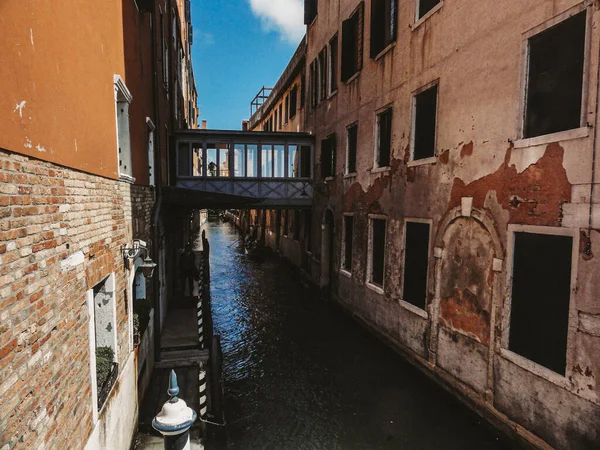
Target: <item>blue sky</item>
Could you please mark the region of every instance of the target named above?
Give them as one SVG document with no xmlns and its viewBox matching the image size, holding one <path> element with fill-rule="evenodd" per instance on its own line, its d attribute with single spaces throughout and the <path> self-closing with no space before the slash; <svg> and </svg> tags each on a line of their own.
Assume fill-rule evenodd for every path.
<svg viewBox="0 0 600 450">
<path fill-rule="evenodd" d="M 195 78 L 198 92 L 199 120 L 207 120 L 209 129 L 241 129 L 241 120 L 249 118 L 251 101 L 262 86 L 273 87 L 292 56 L 304 32 L 302 0 L 192 0 L 192 19 L 194 30 L 194 41 L 192 47 L 192 54 Z"/>
</svg>

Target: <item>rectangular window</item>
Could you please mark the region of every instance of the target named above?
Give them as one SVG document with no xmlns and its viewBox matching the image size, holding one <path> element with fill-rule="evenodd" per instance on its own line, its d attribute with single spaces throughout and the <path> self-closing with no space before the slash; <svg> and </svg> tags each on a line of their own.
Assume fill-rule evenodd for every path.
<svg viewBox="0 0 600 450">
<path fill-rule="evenodd" d="M 291 90 L 290 94 L 289 111 L 289 118 L 292 119 L 295 117 L 297 109 L 297 101 L 298 89 L 296 85 L 294 85 Z"/>
<path fill-rule="evenodd" d="M 202 176 L 203 172 L 203 154 L 202 143 L 198 142 L 192 142 L 192 176 Z"/>
<path fill-rule="evenodd" d="M 371 7 L 371 39 L 370 55 L 373 59 L 383 50 L 396 39 L 397 18 L 397 0 L 372 0 Z"/>
<path fill-rule="evenodd" d="M 300 109 L 304 108 L 306 99 L 306 81 L 305 72 L 303 71 L 301 76 L 300 91 Z"/>
<path fill-rule="evenodd" d="M 392 109 L 389 108 L 377 115 L 377 136 L 375 162 L 375 167 L 386 167 L 390 165 L 391 146 L 392 128 Z"/>
<path fill-rule="evenodd" d="M 586 30 L 586 12 L 585 10 L 535 35 L 528 40 L 528 52 L 525 123 L 523 135 L 527 138 L 563 131 L 580 127 L 582 122 L 583 77 Z"/>
<path fill-rule="evenodd" d="M 422 309 L 425 309 L 426 300 L 427 278 L 429 251 L 429 243 L 430 227 L 429 223 L 415 222 L 407 221 L 405 232 L 405 247 L 403 300 Z"/>
<path fill-rule="evenodd" d="M 312 163 L 311 160 L 311 146 L 300 146 L 300 177 L 305 178 L 310 178 L 311 176 Z"/>
<path fill-rule="evenodd" d="M 118 75 L 114 75 L 114 94 L 116 115 L 117 133 L 118 159 L 119 178 L 126 181 L 134 182 L 132 167 L 131 144 L 130 139 L 129 106 L 132 100 L 132 97 L 122 78 Z"/>
<path fill-rule="evenodd" d="M 347 81 L 362 68 L 363 38 L 363 28 L 364 4 L 362 1 L 354 12 L 351 17 L 342 22 L 342 46 L 341 69 L 341 77 L 342 81 Z"/>
<path fill-rule="evenodd" d="M 344 215 L 343 242 L 342 269 L 351 272 L 352 268 L 353 238 L 353 223 L 354 217 L 351 215 Z"/>
<path fill-rule="evenodd" d="M 318 0 L 304 0 L 304 24 L 309 25 L 313 22 L 317 15 L 318 11 Z"/>
<path fill-rule="evenodd" d="M 309 104 L 311 109 L 314 109 L 317 105 L 317 92 L 318 88 L 317 75 L 317 61 L 316 59 L 310 64 L 309 71 L 309 84 L 310 100 Z"/>
<path fill-rule="evenodd" d="M 114 276 L 111 275 L 95 286 L 92 291 L 94 329 L 95 351 L 95 365 L 97 393 L 97 399 L 98 411 L 102 408 L 118 375 L 117 353 L 117 342 L 116 331 L 117 327 L 116 316 L 116 307 L 114 287 Z"/>
<path fill-rule="evenodd" d="M 414 95 L 413 100 L 413 160 L 435 157 L 436 135 L 437 105 L 438 85 L 435 85 Z"/>
<path fill-rule="evenodd" d="M 569 309 L 571 286 L 571 268 L 573 241 L 572 236 L 565 236 L 515 232 L 514 237 L 514 247 L 512 275 L 512 293 L 509 344 L 509 350 L 560 374 L 565 375 Z"/>
<path fill-rule="evenodd" d="M 417 20 L 421 18 L 434 8 L 441 0 L 417 0 L 417 9 L 416 14 Z"/>
<path fill-rule="evenodd" d="M 318 101 L 319 103 L 323 101 L 327 98 L 327 77 L 328 73 L 327 62 L 327 46 L 321 50 L 318 56 L 318 78 L 319 82 L 318 91 Z"/>
<path fill-rule="evenodd" d="M 258 149 L 256 144 L 246 144 L 246 177 L 257 177 L 258 165 Z"/>
<path fill-rule="evenodd" d="M 283 178 L 285 175 L 285 145 L 273 145 L 273 166 L 274 172 L 273 177 Z"/>
<path fill-rule="evenodd" d="M 357 149 L 358 127 L 358 123 L 355 123 L 347 128 L 347 160 L 346 173 L 351 174 L 356 172 L 356 159 Z"/>
<path fill-rule="evenodd" d="M 284 104 L 280 103 L 278 108 L 278 112 L 279 124 L 278 130 L 281 130 L 283 126 L 283 105 Z"/>
<path fill-rule="evenodd" d="M 277 108 L 275 108 L 274 115 L 274 126 L 273 131 L 277 131 L 279 128 L 279 112 Z"/>
<path fill-rule="evenodd" d="M 149 186 L 155 186 L 154 158 L 154 134 L 155 126 L 152 121 L 149 117 L 146 118 L 147 130 L 148 162 Z"/>
<path fill-rule="evenodd" d="M 234 144 L 234 177 L 245 177 L 245 144 Z"/>
<path fill-rule="evenodd" d="M 287 124 L 289 120 L 289 95 L 286 95 L 285 99 L 284 116 L 284 123 Z"/>
<path fill-rule="evenodd" d="M 273 177 L 273 154 L 272 145 L 262 144 L 261 147 L 261 177 Z"/>
<path fill-rule="evenodd" d="M 178 155 L 178 176 L 191 176 L 190 169 L 190 159 L 191 161 L 190 153 L 190 149 L 189 142 L 180 142 L 178 148 L 177 157 Z"/>
<path fill-rule="evenodd" d="M 336 139 L 335 134 L 329 136 L 321 141 L 321 161 L 322 177 L 324 178 L 331 177 L 335 176 L 336 157 Z"/>
<path fill-rule="evenodd" d="M 378 218 L 370 218 L 369 243 L 369 283 L 377 286 L 383 289 L 384 283 L 385 249 L 386 233 L 386 220 Z"/>
<path fill-rule="evenodd" d="M 329 70 L 328 77 L 328 84 L 329 88 L 328 93 L 330 95 L 336 91 L 337 91 L 337 82 L 338 48 L 338 39 L 337 34 L 329 41 L 329 61 L 328 66 Z"/>
</svg>

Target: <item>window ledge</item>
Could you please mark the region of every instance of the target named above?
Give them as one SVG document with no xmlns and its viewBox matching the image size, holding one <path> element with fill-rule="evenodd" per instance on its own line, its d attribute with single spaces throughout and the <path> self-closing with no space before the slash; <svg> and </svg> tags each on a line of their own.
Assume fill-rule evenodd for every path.
<svg viewBox="0 0 600 450">
<path fill-rule="evenodd" d="M 132 176 L 127 174 L 121 173 L 119 175 L 119 180 L 122 181 L 132 184 L 136 183 L 135 182 L 135 178 Z"/>
<path fill-rule="evenodd" d="M 505 348 L 501 348 L 500 352 L 501 356 L 522 368 L 552 383 L 569 390 L 573 390 L 573 384 L 568 378 L 549 369 Z"/>
<path fill-rule="evenodd" d="M 412 27 L 412 31 L 416 30 L 434 14 L 441 9 L 444 3 L 443 1 L 440 1 L 436 6 L 429 11 L 423 16 L 420 19 L 416 20 Z"/>
<path fill-rule="evenodd" d="M 382 167 L 378 167 L 370 169 L 370 172 L 373 173 L 378 173 L 387 172 L 391 171 L 391 166 L 384 166 Z"/>
<path fill-rule="evenodd" d="M 415 160 L 412 160 L 407 162 L 407 166 L 410 167 L 418 166 L 422 165 L 433 164 L 437 163 L 437 157 L 432 157 Z"/>
<path fill-rule="evenodd" d="M 329 94 L 326 100 L 329 100 L 335 97 L 336 96 L 338 91 L 337 88 L 335 88 L 337 89 L 330 93 Z"/>
<path fill-rule="evenodd" d="M 357 176 L 357 172 L 351 172 L 353 173 L 348 173 L 344 175 L 344 179 L 356 178 L 355 177 Z"/>
<path fill-rule="evenodd" d="M 579 128 L 530 138 L 519 139 L 514 142 L 514 148 L 523 148 L 569 140 L 589 137 L 590 127 L 585 127 Z"/>
<path fill-rule="evenodd" d="M 347 85 L 351 83 L 352 82 L 357 79 L 360 74 L 360 70 L 358 70 L 358 71 L 345 81 L 343 82 Z"/>
<path fill-rule="evenodd" d="M 325 183 L 326 182 L 333 181 L 335 180 L 335 176 L 328 176 L 324 178 Z"/>
<path fill-rule="evenodd" d="M 376 55 L 373 59 L 376 61 L 380 59 L 387 54 L 390 50 L 394 48 L 396 44 L 396 41 L 394 41 L 389 44 Z"/>
<path fill-rule="evenodd" d="M 428 313 L 424 310 L 412 304 L 400 299 L 399 301 L 399 305 L 403 308 L 427 320 L 429 317 Z"/>
<path fill-rule="evenodd" d="M 367 288 L 381 295 L 384 295 L 384 291 L 383 288 L 370 282 L 367 282 L 366 285 Z"/>
<path fill-rule="evenodd" d="M 345 269 L 340 269 L 339 273 L 349 278 L 353 277 L 352 276 L 350 272 Z"/>
</svg>

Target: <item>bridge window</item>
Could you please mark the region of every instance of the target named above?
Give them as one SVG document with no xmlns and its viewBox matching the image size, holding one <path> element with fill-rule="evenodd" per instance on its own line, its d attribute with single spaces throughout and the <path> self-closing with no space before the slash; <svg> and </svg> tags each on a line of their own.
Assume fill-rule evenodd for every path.
<svg viewBox="0 0 600 450">
<path fill-rule="evenodd" d="M 310 178 L 311 176 L 312 165 L 311 156 L 311 146 L 301 146 L 300 151 L 301 152 L 300 157 L 300 176 L 304 178 Z"/>
<path fill-rule="evenodd" d="M 234 144 L 234 177 L 244 177 L 245 175 L 245 144 Z"/>
<path fill-rule="evenodd" d="M 297 150 L 297 145 L 288 145 L 288 177 L 293 178 L 299 176 L 299 154 Z"/>
<path fill-rule="evenodd" d="M 222 177 L 229 177 L 229 144 L 225 143 L 207 143 L 207 176 Z"/>
<path fill-rule="evenodd" d="M 257 177 L 258 175 L 257 170 L 258 172 L 258 146 L 255 144 L 248 144 L 246 147 L 247 151 L 246 156 L 246 177 Z"/>
<path fill-rule="evenodd" d="M 273 145 L 273 165 L 274 170 L 273 177 L 277 177 L 282 178 L 285 176 L 285 145 Z"/>
<path fill-rule="evenodd" d="M 203 154 L 202 143 L 194 142 L 196 143 L 192 143 L 192 176 L 202 176 Z"/>
<path fill-rule="evenodd" d="M 264 144 L 261 147 L 261 177 L 273 177 L 273 158 L 272 145 Z"/>
</svg>

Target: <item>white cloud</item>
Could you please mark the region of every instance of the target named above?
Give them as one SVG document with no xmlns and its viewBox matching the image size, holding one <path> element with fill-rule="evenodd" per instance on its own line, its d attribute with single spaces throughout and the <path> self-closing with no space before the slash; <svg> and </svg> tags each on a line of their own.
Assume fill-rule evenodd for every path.
<svg viewBox="0 0 600 450">
<path fill-rule="evenodd" d="M 289 42 L 295 44 L 299 42 L 305 33 L 305 27 L 303 23 L 303 17 L 304 11 L 303 4 L 303 0 L 249 0 L 250 5 L 253 12 L 261 21 L 264 28 L 269 31 L 275 30 L 280 33 L 283 38 Z"/>
</svg>

